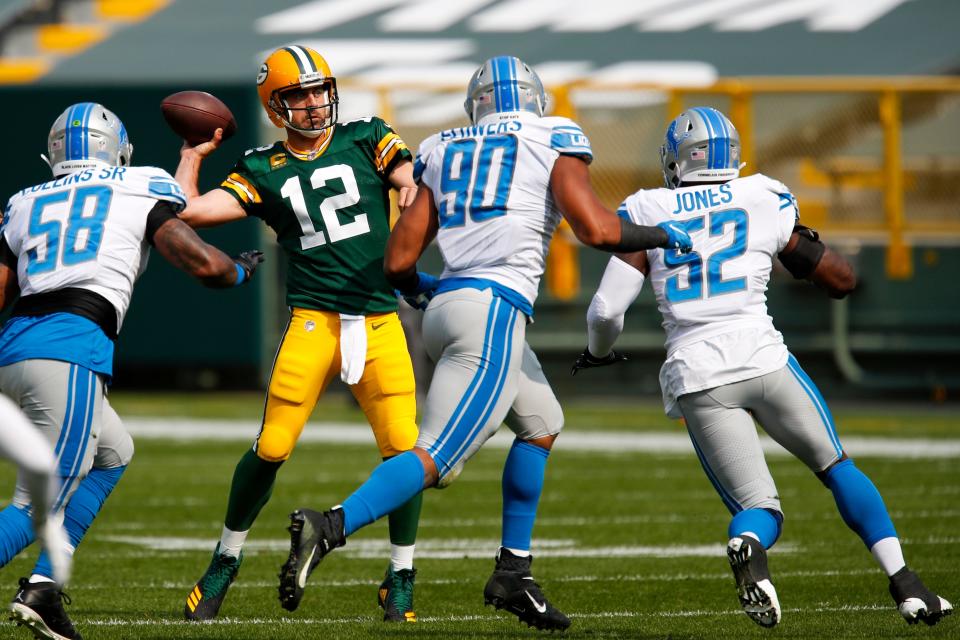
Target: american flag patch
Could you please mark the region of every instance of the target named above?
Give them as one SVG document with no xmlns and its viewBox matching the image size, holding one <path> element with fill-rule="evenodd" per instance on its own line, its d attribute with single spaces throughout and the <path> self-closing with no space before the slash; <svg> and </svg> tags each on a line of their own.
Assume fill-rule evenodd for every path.
<svg viewBox="0 0 960 640">
<path fill-rule="evenodd" d="M 695 149 L 691 151 L 690 156 L 692 160 L 705 160 L 706 156 L 706 152 L 701 149 Z"/>
</svg>

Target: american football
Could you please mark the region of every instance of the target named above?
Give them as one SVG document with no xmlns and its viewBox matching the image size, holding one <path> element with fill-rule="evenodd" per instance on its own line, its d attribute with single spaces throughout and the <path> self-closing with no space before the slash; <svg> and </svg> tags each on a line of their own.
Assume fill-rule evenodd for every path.
<svg viewBox="0 0 960 640">
<path fill-rule="evenodd" d="M 217 128 L 223 128 L 223 140 L 230 138 L 237 131 L 237 124 L 231 111 L 221 100 L 208 92 L 189 90 L 168 95 L 161 103 L 161 111 L 167 123 L 173 131 L 191 145 L 196 145 L 211 139 Z"/>
</svg>

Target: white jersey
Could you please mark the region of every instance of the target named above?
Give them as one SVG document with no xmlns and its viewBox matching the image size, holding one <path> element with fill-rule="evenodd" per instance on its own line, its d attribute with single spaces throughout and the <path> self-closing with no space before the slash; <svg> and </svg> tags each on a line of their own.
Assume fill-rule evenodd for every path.
<svg viewBox="0 0 960 640">
<path fill-rule="evenodd" d="M 672 250 L 646 252 L 650 266 L 649 279 L 653 287 L 666 333 L 667 357 L 659 375 L 667 412 L 675 416 L 677 396 L 763 375 L 785 366 L 788 354 L 781 335 L 775 328 L 766 306 L 766 292 L 774 258 L 787 244 L 798 219 L 797 202 L 784 184 L 759 174 L 721 184 L 638 191 L 626 199 L 619 212 L 637 224 L 654 226 L 664 222 L 681 222 L 693 239 L 693 252 L 684 255 Z"/>
<path fill-rule="evenodd" d="M 18 258 L 18 279 L 22 296 L 70 288 L 80 288 L 92 291 L 107 299 L 116 309 L 118 330 L 129 305 L 135 281 L 146 267 L 150 249 L 146 236 L 147 216 L 159 200 L 169 201 L 176 212 L 186 205 L 186 197 L 169 172 L 155 167 L 122 167 L 104 166 L 82 170 L 43 184 L 24 189 L 11 198 L 5 211 L 2 232 L 10 249 Z"/>
<path fill-rule="evenodd" d="M 561 218 L 550 194 L 550 177 L 555 161 L 561 154 L 578 156 L 588 161 L 593 160 L 589 140 L 575 122 L 562 117 L 539 117 L 529 112 L 492 113 L 473 126 L 445 130 L 430 137 L 420 145 L 414 172 L 433 193 L 440 224 L 437 240 L 444 262 L 442 278 L 470 278 L 492 281 L 521 295 L 531 307 L 536 299 L 550 240 Z"/>
</svg>

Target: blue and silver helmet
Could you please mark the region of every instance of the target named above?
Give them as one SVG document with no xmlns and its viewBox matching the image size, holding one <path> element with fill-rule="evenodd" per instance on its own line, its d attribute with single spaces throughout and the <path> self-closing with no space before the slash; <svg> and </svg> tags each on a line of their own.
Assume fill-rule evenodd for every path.
<svg viewBox="0 0 960 640">
<path fill-rule="evenodd" d="M 46 158 L 55 178 L 97 165 L 126 166 L 130 164 L 133 148 L 129 141 L 125 127 L 118 117 L 99 103 L 77 103 L 67 108 L 55 121 L 48 136 L 48 154 Z"/>
<path fill-rule="evenodd" d="M 660 150 L 661 163 L 666 187 L 676 188 L 682 183 L 717 182 L 738 178 L 741 166 L 739 134 L 730 120 L 722 112 L 710 107 L 695 107 L 686 110 L 671 122 L 667 129 L 664 142 Z"/>
<path fill-rule="evenodd" d="M 528 111 L 542 117 L 546 104 L 546 98 L 541 80 L 531 67 L 516 57 L 510 56 L 498 56 L 488 60 L 475 71 L 469 82 L 464 108 L 472 123 L 476 123 L 485 116 L 491 113 L 522 111 Z"/>
</svg>

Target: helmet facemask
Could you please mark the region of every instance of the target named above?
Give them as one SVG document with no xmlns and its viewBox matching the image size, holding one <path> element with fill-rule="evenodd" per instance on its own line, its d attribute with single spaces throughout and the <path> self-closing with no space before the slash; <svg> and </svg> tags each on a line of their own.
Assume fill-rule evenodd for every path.
<svg viewBox="0 0 960 640">
<path fill-rule="evenodd" d="M 268 105 L 285 126 L 307 137 L 316 138 L 337 123 L 339 100 L 335 77 L 326 77 L 312 82 L 302 82 L 298 85 L 278 89 L 272 93 Z M 307 104 L 313 100 L 311 94 L 318 89 L 320 90 L 318 104 Z M 309 114 L 311 118 L 296 117 Z M 297 121 L 306 126 L 297 126 Z M 305 106 L 292 106 L 298 104 Z"/>
</svg>

